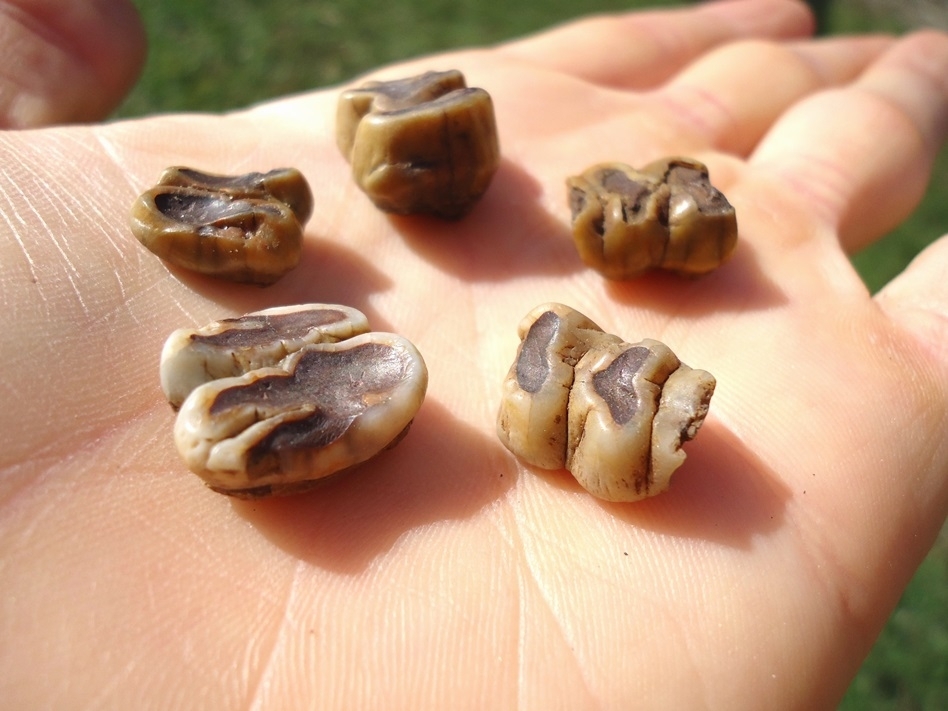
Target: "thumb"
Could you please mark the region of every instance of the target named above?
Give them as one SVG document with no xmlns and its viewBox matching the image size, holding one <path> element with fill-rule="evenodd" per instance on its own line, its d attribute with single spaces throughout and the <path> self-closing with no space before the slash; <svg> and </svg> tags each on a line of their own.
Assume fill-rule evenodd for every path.
<svg viewBox="0 0 948 711">
<path fill-rule="evenodd" d="M 904 271 L 877 294 L 876 301 L 892 322 L 908 335 L 920 357 L 922 368 L 908 378 L 924 391 L 924 403 L 919 413 L 919 421 L 935 419 L 938 431 L 943 432 L 948 428 L 948 235 L 926 248 Z M 943 521 L 948 507 L 948 439 L 939 436 L 939 441 L 929 460 L 930 471 L 919 473 L 916 483 L 921 510 L 933 506 L 939 521 Z"/>
<path fill-rule="evenodd" d="M 948 364 L 948 235 L 930 245 L 917 256 L 904 271 L 883 288 L 876 296 L 877 302 L 892 319 L 911 332 L 918 344 L 936 367 Z"/>
<path fill-rule="evenodd" d="M 0 128 L 27 128 L 59 123 L 95 121 L 106 117 L 120 102 L 139 75 L 145 58 L 145 33 L 137 12 L 129 0 L 0 0 Z"/>
</svg>

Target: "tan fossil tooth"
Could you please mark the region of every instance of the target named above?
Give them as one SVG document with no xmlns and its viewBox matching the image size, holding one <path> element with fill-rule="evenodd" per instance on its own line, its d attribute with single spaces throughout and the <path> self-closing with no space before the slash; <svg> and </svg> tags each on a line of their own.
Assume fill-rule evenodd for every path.
<svg viewBox="0 0 948 711">
<path fill-rule="evenodd" d="M 690 158 L 674 157 L 654 162 L 639 171 L 622 163 L 600 163 L 567 180 L 574 242 L 583 261 L 610 279 L 621 280 L 633 278 L 651 269 L 661 269 L 688 276 L 705 274 L 717 268 L 730 257 L 736 246 L 738 233 L 735 210 L 720 191 L 711 185 L 707 166 Z"/>
<path fill-rule="evenodd" d="M 265 286 L 273 283 L 298 265 L 302 252 L 303 225 L 312 211 L 312 198 L 308 184 L 296 169 L 280 169 L 266 173 L 250 173 L 240 176 L 223 176 L 199 172 L 188 168 L 174 167 L 164 171 L 156 186 L 140 195 L 131 207 L 130 229 L 143 245 L 159 257 L 179 267 L 219 278 Z"/>
<path fill-rule="evenodd" d="M 401 214 L 429 214 L 448 219 L 456 219 L 467 213 L 487 189 L 500 163 L 500 151 L 492 99 L 484 89 L 467 87 L 461 71 L 429 72 L 415 77 L 385 82 L 371 82 L 344 92 L 340 97 L 337 110 L 337 145 L 351 165 L 354 181 L 381 210 Z"/>
</svg>

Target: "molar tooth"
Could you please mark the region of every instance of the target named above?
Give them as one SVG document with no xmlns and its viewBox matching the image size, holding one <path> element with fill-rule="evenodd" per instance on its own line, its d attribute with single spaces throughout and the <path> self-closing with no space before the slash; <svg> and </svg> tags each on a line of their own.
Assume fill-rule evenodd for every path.
<svg viewBox="0 0 948 711">
<path fill-rule="evenodd" d="M 604 332 L 584 315 L 562 304 L 544 304 L 531 311 L 520 323 L 521 346 L 504 382 L 497 431 L 501 442 L 523 461 L 544 469 L 566 468 L 592 495 L 611 501 L 636 501 L 659 493 L 668 488 L 672 474 L 686 458 L 680 446 L 695 436 L 705 418 L 715 385 L 713 375 L 684 365 L 665 344 L 648 338 L 632 345 Z"/>
<path fill-rule="evenodd" d="M 162 383 L 172 403 L 183 398 L 174 427 L 175 444 L 189 468 L 217 492 L 247 498 L 293 493 L 312 487 L 320 479 L 362 463 L 401 440 L 425 398 L 428 371 L 420 353 L 407 339 L 391 333 L 369 332 L 364 314 L 345 306 L 314 304 L 270 309 L 210 324 L 201 329 L 176 331 L 167 340 L 161 364 Z"/>
<path fill-rule="evenodd" d="M 653 162 L 640 171 L 622 163 L 600 163 L 567 180 L 574 242 L 583 261 L 609 279 L 622 280 L 633 278 L 651 269 L 661 269 L 687 276 L 697 276 L 714 270 L 729 258 L 737 245 L 737 224 L 735 211 L 721 192 L 710 184 L 707 166 L 690 158 L 675 157 Z"/>
<path fill-rule="evenodd" d="M 354 180 L 380 210 L 401 214 L 425 213 L 448 219 L 458 219 L 470 210 L 487 189 L 500 163 L 500 152 L 492 100 L 484 89 L 467 87 L 463 76 L 459 71 L 429 72 L 415 77 L 385 82 L 370 82 L 340 95 L 337 111 L 337 144 L 345 158 L 351 163 Z"/>
</svg>

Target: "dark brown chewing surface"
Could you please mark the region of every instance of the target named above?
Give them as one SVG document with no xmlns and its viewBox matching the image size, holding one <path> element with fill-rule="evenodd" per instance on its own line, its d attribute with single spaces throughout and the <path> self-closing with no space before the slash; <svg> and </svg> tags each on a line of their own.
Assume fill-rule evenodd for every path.
<svg viewBox="0 0 948 711">
<path fill-rule="evenodd" d="M 372 110 L 387 112 L 409 109 L 423 103 L 433 101 L 453 91 L 466 89 L 466 85 L 462 73 L 456 70 L 450 70 L 441 72 L 431 71 L 413 77 L 385 82 L 375 82 L 367 85 L 362 89 L 373 94 Z"/>
<path fill-rule="evenodd" d="M 685 196 L 694 201 L 698 210 L 704 215 L 719 214 L 724 215 L 733 213 L 732 207 L 722 192 L 718 190 L 711 184 L 706 170 L 700 170 L 690 166 L 678 165 L 672 165 L 665 178 L 666 182 L 671 190 L 670 200 L 671 204 Z"/>
<path fill-rule="evenodd" d="M 323 407 L 325 412 L 342 417 L 358 414 L 366 408 L 365 396 L 374 393 L 385 392 L 399 382 L 404 376 L 405 363 L 393 348 L 378 343 L 367 343 L 357 347 L 341 350 L 325 351 L 308 348 L 299 359 L 293 372 L 286 375 L 261 378 L 247 385 L 235 386 L 221 392 L 214 401 L 210 409 L 212 415 L 221 414 L 230 408 L 252 405 L 262 412 L 277 412 L 318 402 L 332 403 Z"/>
<path fill-rule="evenodd" d="M 735 211 L 723 194 L 711 184 L 706 165 L 688 158 L 674 157 L 657 161 L 640 170 L 621 163 L 598 164 L 567 180 L 569 205 L 571 210 L 574 241 L 580 256 L 586 264 L 611 279 L 629 279 L 652 269 L 663 269 L 684 275 L 699 275 L 712 271 L 729 258 L 737 244 L 737 225 Z"/>
<path fill-rule="evenodd" d="M 274 199 L 288 205 L 302 226 L 311 216 L 313 208 L 313 197 L 307 182 L 299 170 L 292 168 L 278 168 L 265 173 L 254 172 L 238 175 L 223 175 L 209 173 L 186 167 L 175 166 L 165 170 L 157 184 L 164 185 L 186 187 L 229 196 L 235 198 Z"/>
<path fill-rule="evenodd" d="M 560 319 L 554 312 L 548 311 L 538 318 L 532 325 L 523 341 L 516 367 L 517 380 L 520 387 L 526 392 L 537 393 L 550 375 L 550 357 L 548 350 L 556 334 Z"/>
<path fill-rule="evenodd" d="M 586 204 L 587 194 L 582 188 L 573 186 L 569 188 L 568 195 L 568 202 L 572 217 L 574 218 L 585 209 Z"/>
<path fill-rule="evenodd" d="M 613 420 L 621 426 L 632 420 L 638 410 L 639 394 L 635 381 L 651 353 L 647 347 L 635 346 L 623 352 L 605 369 L 593 375 L 592 380 L 596 392 L 607 405 Z"/>
<path fill-rule="evenodd" d="M 203 228 L 210 227 L 220 229 L 234 227 L 250 235 L 266 220 L 268 215 L 279 216 L 280 210 L 264 202 L 235 199 L 197 191 L 181 190 L 160 192 L 155 195 L 154 202 L 159 212 L 173 220 L 195 226 L 200 234 Z M 205 234 L 213 234 L 205 230 Z M 265 213 L 265 217 L 258 214 Z"/>
<path fill-rule="evenodd" d="M 211 174 L 188 168 L 180 168 L 179 172 L 182 179 L 180 183 L 170 183 L 165 180 L 164 184 L 180 184 L 195 187 L 202 187 L 206 189 L 225 192 L 245 194 L 251 192 L 258 192 L 262 193 L 266 191 L 265 184 L 266 177 L 273 174 L 273 172 L 266 174 L 258 172 L 252 172 L 235 176 Z"/>
<path fill-rule="evenodd" d="M 220 323 L 234 326 L 218 333 L 206 334 L 196 333 L 191 336 L 192 343 L 224 348 L 245 348 L 287 340 L 302 338 L 315 328 L 345 321 L 349 316 L 338 309 L 322 308 L 296 311 L 282 314 L 250 314 L 239 318 L 223 319 Z"/>
<path fill-rule="evenodd" d="M 632 215 L 636 214 L 641 210 L 643 199 L 653 191 L 649 185 L 639 180 L 634 180 L 625 172 L 613 169 L 603 170 L 600 176 L 601 184 L 606 191 L 616 194 L 620 199 L 624 209 L 624 216 L 626 220 L 630 220 Z"/>
<path fill-rule="evenodd" d="M 231 387 L 219 393 L 208 411 L 212 417 L 227 416 L 229 410 L 253 407 L 258 420 L 285 414 L 285 420 L 248 450 L 247 473 L 249 478 L 267 475 L 278 469 L 282 452 L 299 449 L 322 449 L 343 436 L 355 418 L 369 407 L 374 396 L 384 395 L 404 380 L 407 364 L 396 350 L 383 344 L 368 343 L 354 348 L 329 351 L 306 348 L 292 373 L 261 378 L 247 385 Z"/>
</svg>

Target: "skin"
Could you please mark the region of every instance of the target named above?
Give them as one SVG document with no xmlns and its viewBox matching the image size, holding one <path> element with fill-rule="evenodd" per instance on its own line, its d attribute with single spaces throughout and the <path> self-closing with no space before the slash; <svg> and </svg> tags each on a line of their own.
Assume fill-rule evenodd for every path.
<svg viewBox="0 0 948 711">
<path fill-rule="evenodd" d="M 145 58 L 145 34 L 139 16 L 130 2 L 111 0 L 0 0 L 0 128 L 22 128 L 58 123 L 100 120 L 117 106 L 138 76 Z"/>
<path fill-rule="evenodd" d="M 948 38 L 937 33 L 808 41 L 812 22 L 803 5 L 789 0 L 748 0 L 663 12 L 590 19 L 491 50 L 458 53 L 386 69 L 373 79 L 455 66 L 494 96 L 504 162 L 483 202 L 461 223 L 384 216 L 355 188 L 332 136 L 337 90 L 307 94 L 225 116 L 173 116 L 126 123 L 0 134 L 2 330 L 0 509 L 0 695 L 11 708 L 633 708 L 787 708 L 834 708 L 945 519 L 948 502 L 948 243 L 940 239 L 877 296 L 870 297 L 845 257 L 904 219 L 920 198 L 948 123 Z M 170 331 L 265 307 L 307 301 L 347 303 L 365 312 L 374 328 L 404 334 L 423 352 L 431 373 L 427 399 L 405 441 L 366 466 L 301 497 L 239 503 L 208 491 L 183 465 L 172 445 L 173 415 L 158 389 L 158 354 Z M 569 304 L 624 339 L 660 338 L 688 364 L 711 371 L 719 381 L 707 421 L 667 494 L 638 504 L 606 504 L 586 495 L 567 473 L 533 470 L 512 459 L 493 434 L 501 383 L 517 348 L 516 324 L 535 304 L 554 300 Z M 701 160 L 737 210 L 741 243 L 729 264 L 699 281 L 658 274 L 617 285 L 582 267 L 570 241 L 564 179 L 595 162 L 618 159 L 638 166 L 673 152 Z M 295 164 L 311 181 L 316 200 L 301 267 L 268 290 L 225 284 L 171 270 L 138 244 L 125 226 L 130 203 L 170 164 L 229 174 Z"/>
</svg>

